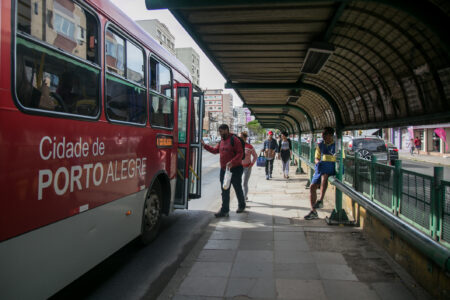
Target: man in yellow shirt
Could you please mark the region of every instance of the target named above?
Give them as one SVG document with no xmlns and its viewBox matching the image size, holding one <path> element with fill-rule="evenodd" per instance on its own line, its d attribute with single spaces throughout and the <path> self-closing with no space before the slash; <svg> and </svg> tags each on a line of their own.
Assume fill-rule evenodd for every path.
<svg viewBox="0 0 450 300">
<path fill-rule="evenodd" d="M 315 172 L 312 179 L 310 187 L 310 196 L 311 210 L 309 214 L 304 217 L 306 220 L 317 219 L 318 215 L 316 208 L 323 207 L 323 201 L 328 183 L 328 177 L 331 176 L 336 175 L 335 168 L 336 158 L 335 154 L 336 152 L 336 148 L 333 136 L 334 136 L 334 129 L 330 127 L 326 127 L 322 135 L 323 141 L 316 145 L 315 160 L 316 164 L 315 167 Z M 319 187 L 321 188 L 320 200 L 316 202 L 317 198 L 317 194 L 316 192 Z"/>
</svg>

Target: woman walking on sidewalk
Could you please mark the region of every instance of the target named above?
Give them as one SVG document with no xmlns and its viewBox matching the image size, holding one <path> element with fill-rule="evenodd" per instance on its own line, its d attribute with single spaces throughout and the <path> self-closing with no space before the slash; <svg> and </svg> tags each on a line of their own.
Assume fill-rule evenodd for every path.
<svg viewBox="0 0 450 300">
<path fill-rule="evenodd" d="M 288 137 L 288 134 L 285 130 L 281 135 L 281 139 L 279 142 L 278 147 L 280 151 L 279 154 L 278 158 L 282 157 L 281 158 L 284 178 L 288 179 L 289 177 L 289 166 L 290 160 L 292 153 L 292 146 L 291 141 Z"/>
<path fill-rule="evenodd" d="M 415 146 L 413 138 L 412 140 L 411 138 L 409 144 L 410 150 L 410 154 L 412 155 L 414 154 Z"/>
<path fill-rule="evenodd" d="M 248 136 L 247 132 L 243 131 L 242 133 L 241 131 L 240 137 L 244 140 L 245 144 L 245 157 L 243 161 L 242 159 L 242 164 L 244 169 L 243 174 L 243 193 L 244 191 L 245 200 L 248 200 L 248 182 L 251 174 L 252 168 L 256 161 L 258 157 L 256 152 L 253 146 L 249 143 L 247 143 L 247 140 Z"/>
</svg>

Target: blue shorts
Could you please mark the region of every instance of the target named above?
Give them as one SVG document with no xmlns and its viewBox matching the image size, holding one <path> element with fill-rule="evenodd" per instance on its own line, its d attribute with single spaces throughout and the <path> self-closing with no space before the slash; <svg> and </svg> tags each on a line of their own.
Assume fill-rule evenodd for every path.
<svg viewBox="0 0 450 300">
<path fill-rule="evenodd" d="M 331 176 L 336 175 L 335 168 L 335 162 L 326 162 L 320 161 L 319 163 L 315 165 L 315 172 L 312 179 L 311 184 L 320 184 L 321 182 L 321 175 L 326 174 L 330 175 Z"/>
</svg>

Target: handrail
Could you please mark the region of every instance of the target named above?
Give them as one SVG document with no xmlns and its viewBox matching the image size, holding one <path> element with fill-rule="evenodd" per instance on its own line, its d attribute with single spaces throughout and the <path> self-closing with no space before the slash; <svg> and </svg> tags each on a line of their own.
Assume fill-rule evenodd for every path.
<svg viewBox="0 0 450 300">
<path fill-rule="evenodd" d="M 378 171 L 386 170 L 395 173 L 392 194 L 392 207 L 386 207 L 376 199 L 374 191 L 378 184 L 381 184 L 376 180 L 370 181 L 370 188 L 364 192 L 356 190 L 358 185 L 347 184 L 343 182 L 345 177 L 340 181 L 334 176 L 329 177 L 329 182 L 337 187 L 337 189 L 348 196 L 371 213 L 407 242 L 414 246 L 446 271 L 450 273 L 450 244 L 448 240 L 444 240 L 443 233 L 443 214 L 449 215 L 450 211 L 445 211 L 444 204 L 447 200 L 450 194 L 444 189 L 450 189 L 450 182 L 440 179 L 438 175 L 432 176 L 424 175 L 411 171 L 401 169 L 401 161 L 394 167 L 380 164 L 375 161 L 364 161 L 357 158 L 349 157 L 344 160 L 354 160 L 357 166 L 362 163 L 368 164 L 367 172 L 370 172 L 369 176 L 376 179 L 375 168 L 378 167 Z M 402 179 L 403 173 L 421 176 L 426 180 L 430 180 L 431 188 L 435 190 L 431 195 L 430 203 L 434 223 L 438 223 L 438 225 L 430 225 L 430 229 L 426 230 L 403 216 L 399 205 L 402 200 L 403 186 Z M 293 154 L 313 170 L 314 164 L 309 157 L 304 157 L 301 153 L 297 153 L 294 148 Z M 351 176 L 358 177 L 357 173 L 349 173 Z M 345 170 L 351 172 L 351 167 Z M 359 182 L 360 178 L 355 182 L 354 180 L 353 184 Z M 352 171 L 357 172 L 356 167 Z"/>
<path fill-rule="evenodd" d="M 450 271 L 450 250 L 434 240 L 422 232 L 401 219 L 395 217 L 390 213 L 366 197 L 349 186 L 330 176 L 329 181 L 337 188 L 354 200 L 372 214 L 394 231 L 405 240 L 416 247 L 427 256 L 447 272 Z"/>
</svg>

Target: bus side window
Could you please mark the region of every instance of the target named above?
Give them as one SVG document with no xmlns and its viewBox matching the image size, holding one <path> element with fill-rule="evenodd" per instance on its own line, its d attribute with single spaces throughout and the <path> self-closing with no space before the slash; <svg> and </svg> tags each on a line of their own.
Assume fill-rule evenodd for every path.
<svg viewBox="0 0 450 300">
<path fill-rule="evenodd" d="M 42 0 L 36 1 L 31 5 L 31 0 L 18 0 L 18 8 L 20 12 L 17 20 L 16 55 L 16 93 L 19 101 L 24 107 L 28 108 L 94 117 L 99 113 L 99 86 L 100 66 L 96 67 L 86 61 L 97 63 L 97 46 L 95 42 L 98 29 L 98 24 L 95 18 L 80 6 L 69 1 L 72 5 L 70 14 L 59 2 L 47 2 L 45 7 Z M 86 40 L 88 36 L 93 37 L 94 42 L 89 45 Z M 46 9 L 47 18 L 42 18 L 44 6 Z M 35 40 L 39 40 L 45 44 L 40 44 Z M 69 53 L 77 58 L 65 55 Z M 44 35 L 43 28 L 47 31 Z"/>
<path fill-rule="evenodd" d="M 145 58 L 143 49 L 137 46 L 111 29 L 107 29 L 106 34 L 106 46 L 105 53 L 107 69 L 105 90 L 106 104 L 106 113 L 110 121 L 117 121 L 140 124 L 145 124 L 147 120 L 147 110 L 146 103 L 147 91 L 144 85 L 145 81 L 144 70 L 145 65 L 144 58 Z"/>
<path fill-rule="evenodd" d="M 172 82 L 172 74 L 169 68 L 162 64 L 157 60 L 151 56 L 150 61 L 150 81 L 149 85 L 152 91 L 150 93 L 150 124 L 157 127 L 173 128 L 174 120 L 174 110 Z"/>
</svg>

